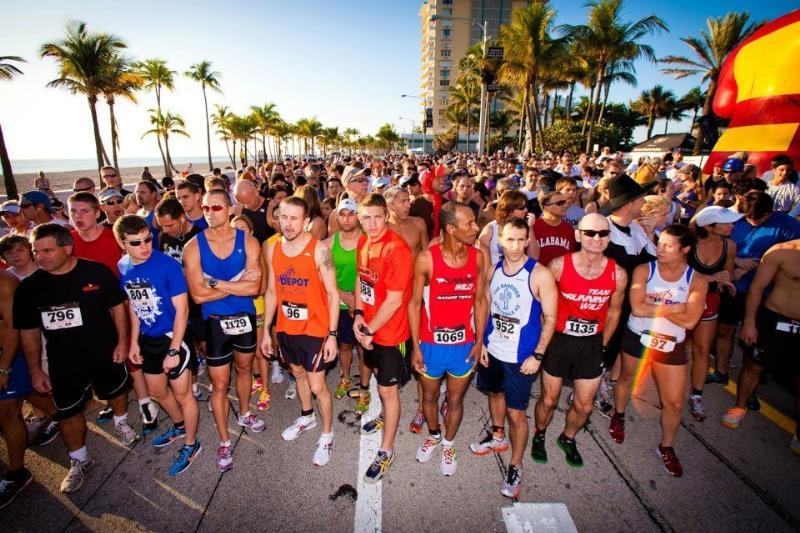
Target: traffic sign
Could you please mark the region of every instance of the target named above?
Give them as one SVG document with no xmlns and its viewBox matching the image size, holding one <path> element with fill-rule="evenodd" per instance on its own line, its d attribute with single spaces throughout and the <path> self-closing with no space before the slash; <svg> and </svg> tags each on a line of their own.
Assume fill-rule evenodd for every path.
<svg viewBox="0 0 800 533">
<path fill-rule="evenodd" d="M 497 46 L 488 47 L 486 57 L 492 59 L 503 59 L 504 55 L 504 48 Z"/>
</svg>

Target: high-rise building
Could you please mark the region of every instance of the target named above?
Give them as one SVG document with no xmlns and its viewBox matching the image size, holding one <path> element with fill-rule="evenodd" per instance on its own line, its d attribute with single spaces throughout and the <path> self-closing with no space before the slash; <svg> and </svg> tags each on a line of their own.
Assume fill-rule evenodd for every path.
<svg viewBox="0 0 800 533">
<path fill-rule="evenodd" d="M 424 0 L 419 12 L 422 24 L 421 39 L 421 75 L 420 80 L 423 114 L 422 119 L 425 120 L 424 109 L 425 105 L 433 109 L 433 128 L 428 128 L 428 132 L 441 133 L 449 127 L 444 117 L 445 110 L 448 104 L 449 89 L 458 75 L 458 63 L 472 45 L 482 42 L 482 26 L 485 20 L 489 39 L 496 38 L 501 25 L 510 23 L 513 10 L 529 5 L 530 0 Z M 436 15 L 436 20 L 431 20 L 432 15 Z"/>
</svg>

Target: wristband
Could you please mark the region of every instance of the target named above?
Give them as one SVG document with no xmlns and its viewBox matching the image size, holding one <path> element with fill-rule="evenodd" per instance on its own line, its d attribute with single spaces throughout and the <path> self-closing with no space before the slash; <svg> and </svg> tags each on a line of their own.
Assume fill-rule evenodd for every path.
<svg viewBox="0 0 800 533">
<path fill-rule="evenodd" d="M 532 355 L 536 360 L 540 362 L 543 361 L 545 355 L 539 352 L 534 352 Z"/>
<path fill-rule="evenodd" d="M 334 330 L 332 330 L 328 332 L 328 336 L 333 337 L 335 337 L 334 338 L 338 336 L 338 331 Z"/>
<path fill-rule="evenodd" d="M 353 312 L 354 317 L 357 316 L 364 316 L 364 311 L 361 309 L 354 309 Z"/>
<path fill-rule="evenodd" d="M 180 354 L 179 350 L 172 348 L 174 349 L 170 349 L 167 353 L 167 356 L 177 356 Z"/>
</svg>

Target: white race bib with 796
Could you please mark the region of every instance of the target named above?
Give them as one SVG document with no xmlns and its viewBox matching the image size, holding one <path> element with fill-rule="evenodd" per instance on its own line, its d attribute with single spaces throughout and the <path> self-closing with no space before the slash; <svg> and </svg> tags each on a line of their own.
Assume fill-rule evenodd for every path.
<svg viewBox="0 0 800 533">
<path fill-rule="evenodd" d="M 58 330 L 78 327 L 83 325 L 80 307 L 77 303 L 71 303 L 58 306 L 52 306 L 41 312 L 41 318 L 44 329 L 49 330 Z"/>
</svg>

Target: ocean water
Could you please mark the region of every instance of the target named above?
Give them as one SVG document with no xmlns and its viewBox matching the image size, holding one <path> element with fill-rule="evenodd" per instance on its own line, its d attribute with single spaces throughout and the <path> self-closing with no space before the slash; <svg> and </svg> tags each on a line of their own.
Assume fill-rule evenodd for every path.
<svg viewBox="0 0 800 533">
<path fill-rule="evenodd" d="M 96 168 L 96 158 L 76 158 L 74 159 L 17 159 L 11 161 L 14 174 L 38 173 L 40 170 L 46 173 L 52 173 L 72 171 L 92 169 Z M 163 169 L 163 164 L 160 158 L 119 158 L 119 168 L 148 166 L 152 169 Z M 191 162 L 195 166 L 207 162 L 207 156 L 191 156 L 187 157 L 173 157 L 173 162 L 180 171 L 184 166 Z M 211 155 L 214 162 L 229 161 L 227 155 Z"/>
</svg>

